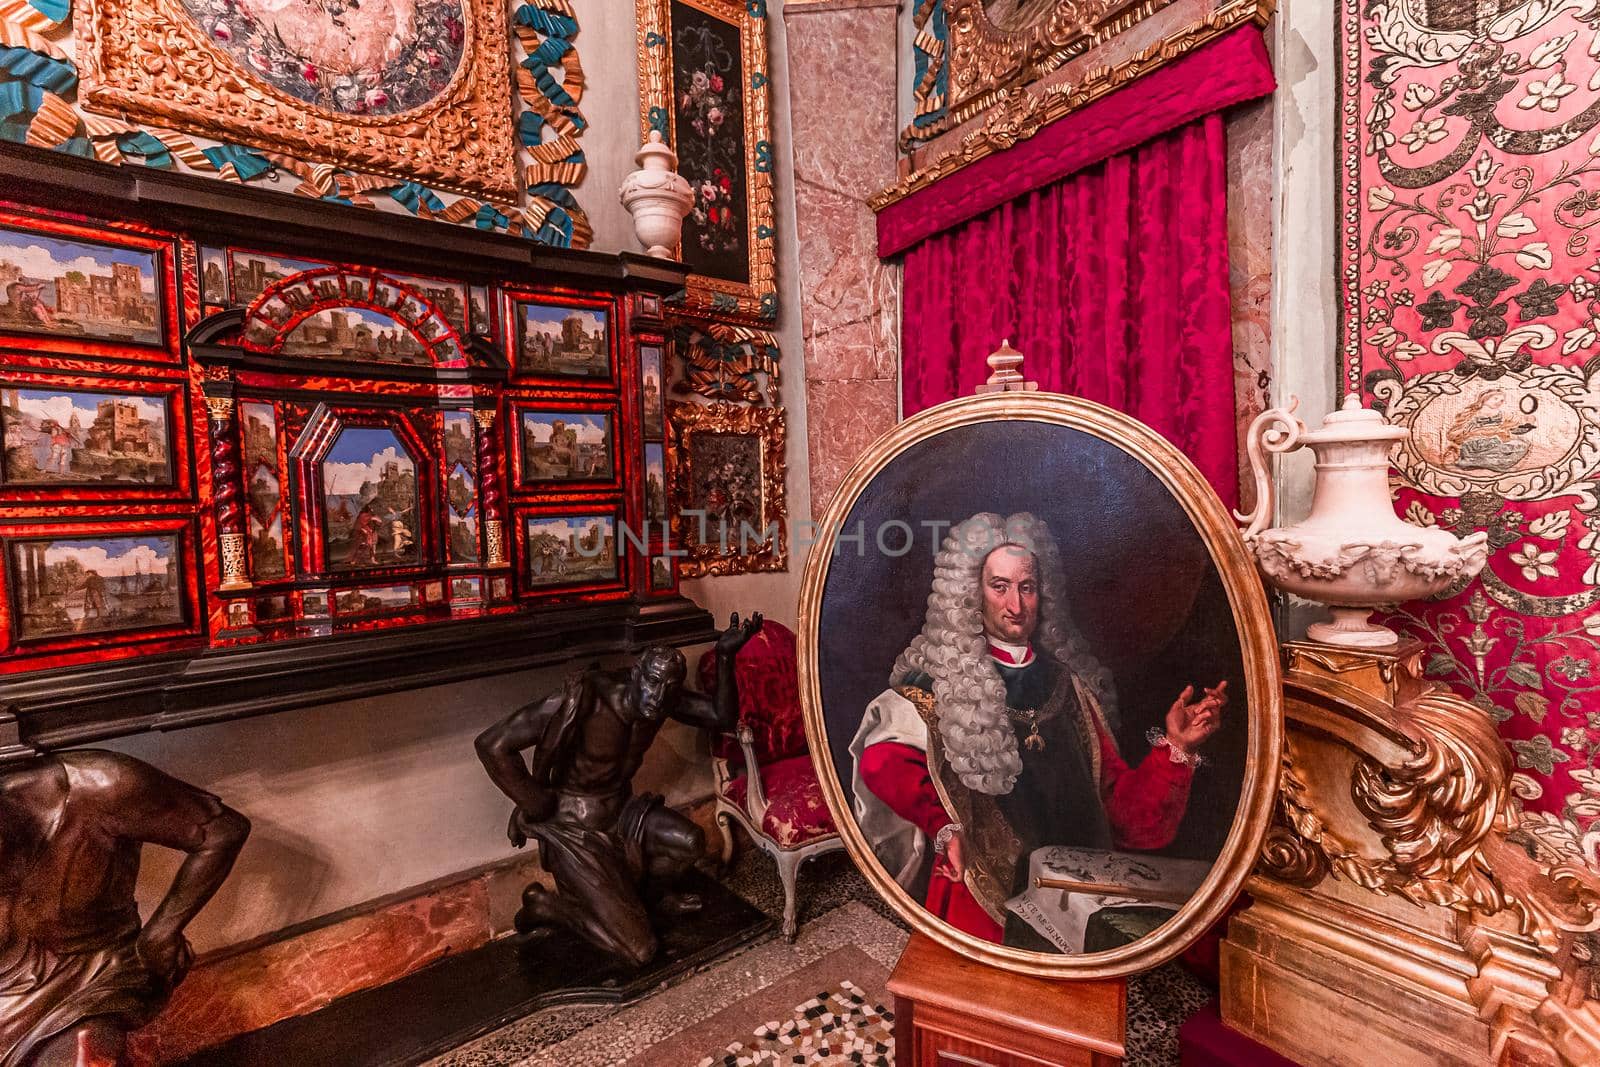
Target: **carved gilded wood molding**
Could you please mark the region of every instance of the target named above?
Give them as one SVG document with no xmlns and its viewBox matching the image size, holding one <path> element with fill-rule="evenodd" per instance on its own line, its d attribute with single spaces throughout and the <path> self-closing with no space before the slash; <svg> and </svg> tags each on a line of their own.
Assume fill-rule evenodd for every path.
<svg viewBox="0 0 1600 1067">
<path fill-rule="evenodd" d="M 955 123 L 983 109 L 985 96 L 1012 85 L 1026 83 L 1054 70 L 1116 33 L 1123 32 L 1174 0 L 1058 0 L 1047 10 L 1031 14 L 1032 4 L 1017 4 L 1015 15 L 1002 26 L 995 23 L 993 13 L 1002 5 L 994 0 L 947 0 L 950 72 L 948 98 Z"/>
<path fill-rule="evenodd" d="M 420 93 L 414 106 L 387 114 L 388 98 L 381 87 L 354 96 L 323 96 L 320 104 L 290 92 L 297 76 L 310 85 L 329 74 L 307 65 L 298 75 L 278 60 L 252 59 L 258 70 L 230 50 L 231 37 L 207 31 L 200 17 L 180 0 L 77 0 L 78 57 L 82 78 L 81 101 L 87 110 L 136 119 L 397 180 L 414 180 L 448 191 L 477 194 L 508 205 L 520 194 L 506 9 L 492 0 L 459 0 L 460 44 L 454 67 L 441 89 Z M 284 46 L 307 47 L 315 29 L 296 23 L 300 33 Z M 361 28 L 375 33 L 370 17 Z"/>
<path fill-rule="evenodd" d="M 972 57 L 968 70 L 972 85 L 1011 67 L 1017 68 L 1005 83 L 992 85 L 952 106 L 944 127 L 949 132 L 972 120 L 972 128 L 948 147 L 930 146 L 930 156 L 911 172 L 869 198 L 869 206 L 876 212 L 953 174 L 972 163 L 1037 135 L 1044 127 L 1244 24 L 1263 25 L 1274 11 L 1276 0 L 1221 0 L 1198 18 L 1120 61 L 1087 69 L 1081 76 L 1068 76 L 1056 84 L 1030 86 L 1024 83 L 1043 74 L 1014 58 L 1029 53 L 1011 43 L 985 51 L 987 36 L 971 26 L 967 30 Z M 1134 7 L 1105 2 L 1086 4 L 1063 0 L 1060 8 L 1105 8 L 1107 21 L 1092 33 L 1078 35 L 1073 46 L 1045 55 L 1053 72 L 1069 61 L 1088 54 L 1128 28 L 1127 18 L 1142 17 L 1167 6 L 1162 0 L 1151 0 Z M 963 34 L 955 12 L 964 10 L 970 22 L 982 17 L 982 0 L 956 0 L 952 4 L 952 99 L 959 98 L 953 86 L 960 75 L 959 56 Z"/>
<path fill-rule="evenodd" d="M 1309 891 L 1331 876 L 1378 895 L 1447 908 L 1459 915 L 1457 940 L 1479 969 L 1466 986 L 1479 1016 L 1490 1024 L 1496 1046 L 1531 1041 L 1568 1062 L 1593 1062 L 1600 1051 L 1600 1015 L 1577 960 L 1581 936 L 1600 929 L 1600 877 L 1572 865 L 1545 861 L 1519 827 L 1520 813 L 1512 794 L 1511 756 L 1485 711 L 1422 679 L 1420 643 L 1408 642 L 1391 653 L 1362 652 L 1303 642 L 1286 644 L 1285 703 L 1287 730 L 1276 818 L 1258 865 L 1258 874 Z"/>
<path fill-rule="evenodd" d="M 666 466 L 673 504 L 671 554 L 679 556 L 678 573 L 685 578 L 786 570 L 787 566 L 786 413 L 782 407 L 755 408 L 719 400 L 710 404 L 669 403 L 666 408 Z"/>
</svg>

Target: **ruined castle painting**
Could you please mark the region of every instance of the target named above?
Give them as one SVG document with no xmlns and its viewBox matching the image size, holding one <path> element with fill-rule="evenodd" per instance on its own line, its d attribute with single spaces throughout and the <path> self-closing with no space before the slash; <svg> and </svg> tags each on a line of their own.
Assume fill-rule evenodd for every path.
<svg viewBox="0 0 1600 1067">
<path fill-rule="evenodd" d="M 283 355 L 422 365 L 432 363 L 428 351 L 411 331 L 383 313 L 365 308 L 348 307 L 317 312 L 300 322 L 286 337 L 281 349 Z"/>
<path fill-rule="evenodd" d="M 31 389 L 0 385 L 0 440 L 4 449 L 0 481 L 12 486 L 81 485 L 104 483 L 160 486 L 172 484 L 167 405 L 165 398 L 51 388 Z"/>
<path fill-rule="evenodd" d="M 156 346 L 164 342 L 164 334 L 156 286 L 159 266 L 157 253 L 49 237 L 33 232 L 0 226 L 0 331 L 28 333 Z"/>
<path fill-rule="evenodd" d="M 549 376 L 605 379 L 610 376 L 606 313 L 598 309 L 525 303 L 520 305 L 518 349 L 518 369 L 524 373 Z"/>
<path fill-rule="evenodd" d="M 574 584 L 612 580 L 618 576 L 615 518 L 611 515 L 586 515 L 580 516 L 525 517 L 525 537 L 528 585 L 535 587 Z"/>
<path fill-rule="evenodd" d="M 602 412 L 539 409 L 522 411 L 520 421 L 522 436 L 522 483 L 605 480 L 614 477 L 612 416 Z"/>
<path fill-rule="evenodd" d="M 178 575 L 180 564 L 177 534 L 128 537 L 32 539 L 11 541 L 8 561 L 15 613 L 13 623 L 16 638 L 23 641 L 101 632 L 138 630 L 184 623 L 184 613 Z"/>
</svg>

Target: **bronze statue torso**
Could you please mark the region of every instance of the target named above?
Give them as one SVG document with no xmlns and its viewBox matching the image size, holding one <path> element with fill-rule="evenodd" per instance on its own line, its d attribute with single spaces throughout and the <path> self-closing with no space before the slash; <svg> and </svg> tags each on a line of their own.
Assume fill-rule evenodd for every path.
<svg viewBox="0 0 1600 1067">
<path fill-rule="evenodd" d="M 7 954 L 33 944 L 61 954 L 90 951 L 132 938 L 141 926 L 134 895 L 141 855 L 140 843 L 115 833 L 113 810 L 97 802 L 96 790 L 69 762 L 53 760 L 7 774 L 0 803 L 8 810 L 0 820 L 0 968 Z M 96 871 L 94 879 L 83 878 L 83 871 Z"/>
<path fill-rule="evenodd" d="M 661 720 L 649 720 L 632 709 L 625 678 L 603 675 L 596 686 L 586 689 L 576 710 L 578 732 L 570 764 L 554 783 L 558 793 L 625 797 L 631 790 L 631 782 L 661 727 Z"/>
</svg>

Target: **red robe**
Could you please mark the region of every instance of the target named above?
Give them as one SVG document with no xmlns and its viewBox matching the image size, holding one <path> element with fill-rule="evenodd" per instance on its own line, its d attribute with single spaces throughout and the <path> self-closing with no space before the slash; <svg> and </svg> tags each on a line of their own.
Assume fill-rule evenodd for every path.
<svg viewBox="0 0 1600 1067">
<path fill-rule="evenodd" d="M 1117 849 L 1156 850 L 1172 843 L 1185 812 L 1193 771 L 1192 765 L 1174 762 L 1167 747 L 1154 748 L 1137 767 L 1130 767 L 1121 757 L 1113 737 L 1096 721 L 1101 761 L 1100 793 Z M 864 748 L 858 766 L 863 783 L 898 816 L 919 828 L 931 841 L 951 819 L 940 800 L 930 774 L 925 751 L 901 742 L 881 742 Z M 1000 944 L 1004 931 L 981 906 L 964 883 L 953 878 L 943 855 L 936 861 L 924 903 L 929 911 L 964 932 Z"/>
</svg>

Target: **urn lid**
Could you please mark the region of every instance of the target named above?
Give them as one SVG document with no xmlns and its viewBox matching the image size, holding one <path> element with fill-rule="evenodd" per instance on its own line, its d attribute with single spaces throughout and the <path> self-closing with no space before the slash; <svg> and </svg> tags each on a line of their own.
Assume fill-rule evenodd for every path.
<svg viewBox="0 0 1600 1067">
<path fill-rule="evenodd" d="M 1346 394 L 1341 408 L 1328 414 L 1319 429 L 1302 435 L 1301 440 L 1310 445 L 1341 442 L 1377 441 L 1388 442 L 1403 440 L 1409 436 L 1409 430 L 1388 424 L 1380 412 L 1364 407 L 1357 393 Z"/>
<path fill-rule="evenodd" d="M 642 169 L 665 170 L 675 169 L 677 163 L 677 157 L 674 151 L 666 144 L 660 131 L 652 129 L 636 154 L 636 165 Z"/>
</svg>

